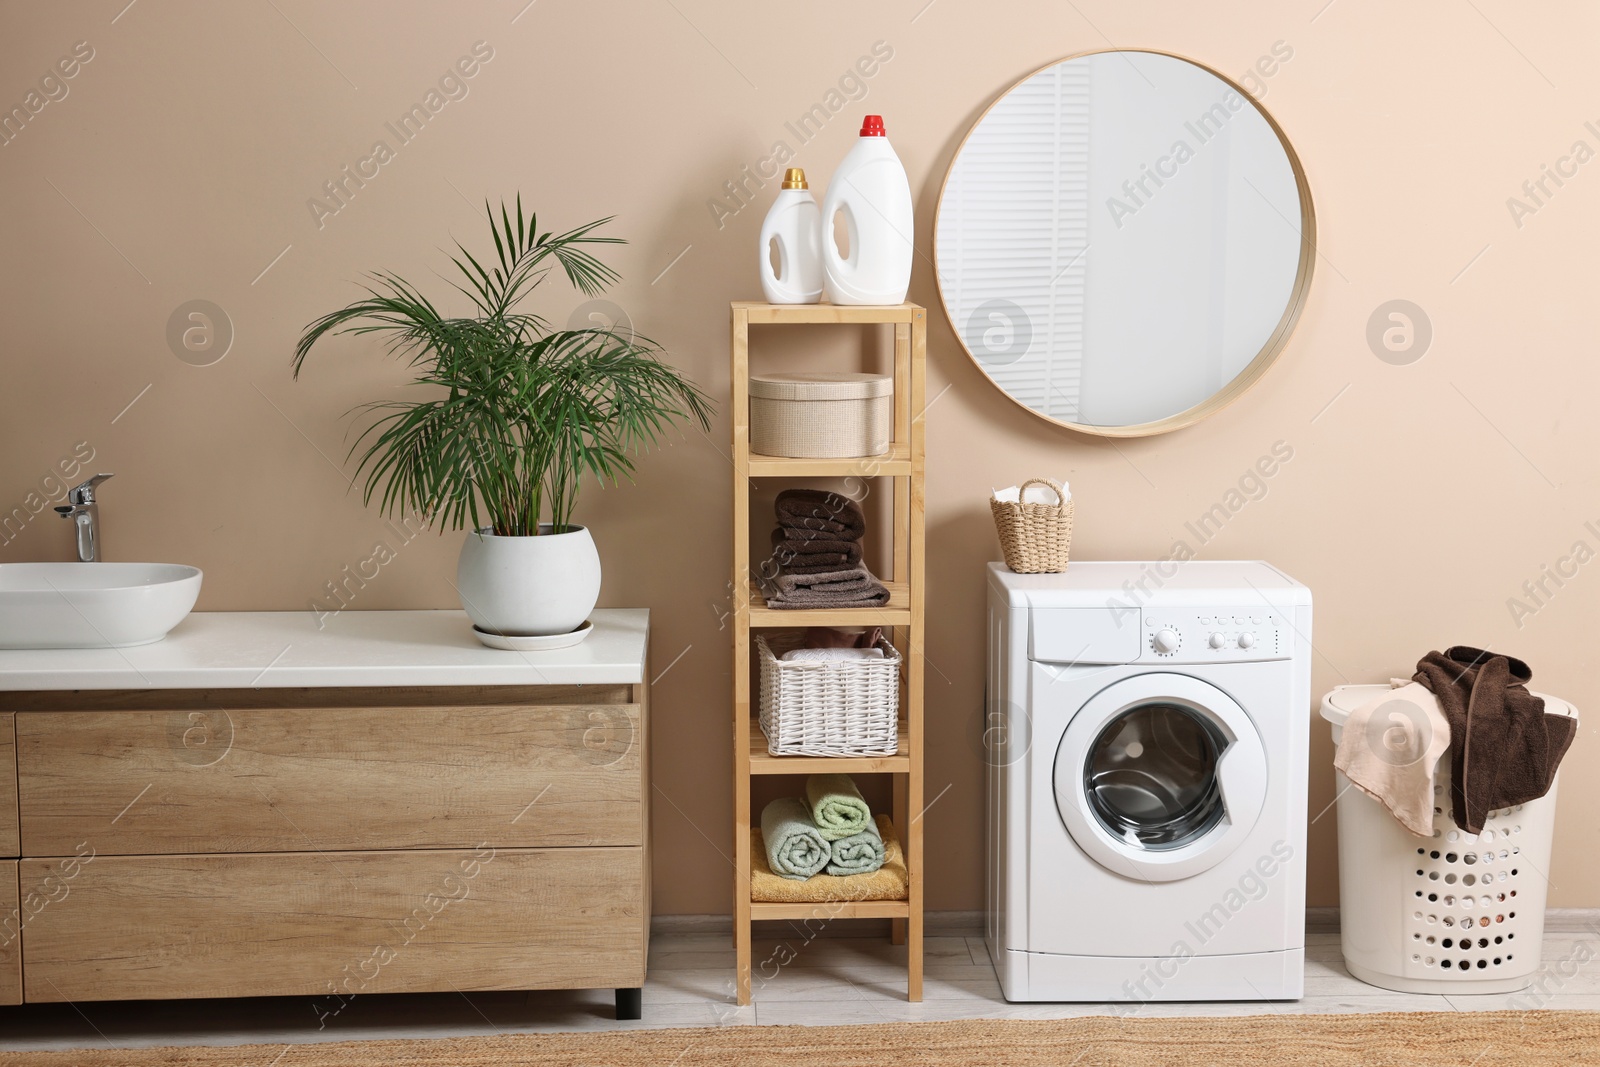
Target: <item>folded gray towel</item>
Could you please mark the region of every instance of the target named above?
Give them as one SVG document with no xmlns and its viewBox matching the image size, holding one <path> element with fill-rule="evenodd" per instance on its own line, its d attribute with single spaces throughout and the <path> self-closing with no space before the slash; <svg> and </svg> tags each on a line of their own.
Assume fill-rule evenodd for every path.
<svg viewBox="0 0 1600 1067">
<path fill-rule="evenodd" d="M 859 560 L 842 557 L 836 554 L 809 554 L 790 558 L 777 557 L 779 574 L 802 576 L 829 573 L 853 567 Z"/>
<path fill-rule="evenodd" d="M 811 574 L 793 574 L 780 572 L 772 581 L 782 596 L 801 590 L 832 593 L 844 593 L 865 590 L 873 583 L 873 578 L 865 568 L 859 565 L 851 568 Z"/>
<path fill-rule="evenodd" d="M 877 826 L 870 820 L 862 832 L 831 842 L 831 860 L 824 870 L 828 875 L 845 876 L 859 874 L 869 874 L 883 867 L 886 856 L 885 846 Z"/>
<path fill-rule="evenodd" d="M 796 543 L 817 544 L 850 544 L 859 542 L 862 535 L 853 533 L 834 533 L 823 530 L 808 529 L 780 524 L 774 531 L 775 540 L 791 541 Z"/>
<path fill-rule="evenodd" d="M 767 607 L 781 610 L 804 609 L 882 607 L 890 601 L 890 592 L 882 585 L 873 579 L 865 589 L 848 592 L 826 592 L 818 590 L 801 588 L 789 593 L 779 593 L 775 590 L 766 597 Z"/>
<path fill-rule="evenodd" d="M 770 868 L 775 874 L 794 880 L 804 880 L 822 871 L 832 858 L 828 842 L 812 822 L 810 808 L 806 801 L 794 796 L 773 800 L 763 809 L 760 820 L 763 842 Z"/>
<path fill-rule="evenodd" d="M 786 530 L 780 527 L 772 532 L 772 560 L 782 572 L 793 574 L 819 573 L 853 566 L 861 561 L 861 546 L 859 542 L 829 538 L 815 540 L 785 537 Z"/>
<path fill-rule="evenodd" d="M 888 590 L 864 566 L 859 564 L 853 568 L 802 575 L 780 573 L 760 583 L 769 607 L 778 609 L 875 607 L 887 604 L 890 598 Z"/>
<path fill-rule="evenodd" d="M 781 525 L 806 530 L 820 531 L 844 536 L 848 539 L 859 539 L 865 531 L 865 521 L 860 505 L 853 500 L 832 491 L 799 488 L 780 491 L 775 501 L 775 511 Z"/>
</svg>

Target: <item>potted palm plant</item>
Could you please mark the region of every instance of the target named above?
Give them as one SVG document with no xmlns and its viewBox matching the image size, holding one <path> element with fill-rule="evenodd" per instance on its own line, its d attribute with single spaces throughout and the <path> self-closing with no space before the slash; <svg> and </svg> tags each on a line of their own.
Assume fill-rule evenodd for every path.
<svg viewBox="0 0 1600 1067">
<path fill-rule="evenodd" d="M 466 282 L 452 284 L 471 301 L 476 314 L 449 318 L 407 281 L 388 271 L 372 275 L 366 297 L 314 320 L 299 339 L 292 365 L 297 379 L 313 346 L 329 333 L 381 334 L 390 353 L 408 360 L 420 397 L 363 405 L 376 416 L 350 448 L 365 476 L 364 503 L 378 496 L 385 514 L 420 514 L 442 529 L 467 529 L 458 566 L 457 591 L 481 638 L 491 641 L 582 633 L 600 590 L 601 564 L 588 529 L 571 521 L 585 476 L 614 484 L 634 471 L 634 457 L 657 444 L 665 429 L 686 418 L 708 429 L 712 403 L 698 387 L 661 359 L 662 350 L 648 339 L 608 327 L 555 330 L 539 315 L 517 309 L 557 265 L 574 287 L 592 298 L 620 279 L 588 247 L 624 242 L 595 233 L 610 217 L 558 234 L 538 231 L 536 214 L 525 219 L 519 196 L 514 217 L 503 202 L 498 215 L 486 204 L 496 255 L 487 268 L 460 244 L 452 261 Z"/>
</svg>

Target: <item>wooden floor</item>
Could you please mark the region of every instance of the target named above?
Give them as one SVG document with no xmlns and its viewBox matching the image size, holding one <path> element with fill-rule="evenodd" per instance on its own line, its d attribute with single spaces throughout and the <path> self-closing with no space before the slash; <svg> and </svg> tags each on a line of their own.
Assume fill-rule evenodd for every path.
<svg viewBox="0 0 1600 1067">
<path fill-rule="evenodd" d="M 1008 1004 L 1003 1000 L 980 937 L 937 936 L 926 939 L 926 999 L 918 1005 L 904 1002 L 904 949 L 866 938 L 787 939 L 795 958 L 777 967 L 779 940 L 765 939 L 756 942 L 755 1003 L 742 1009 L 733 1004 L 733 950 L 729 934 L 673 933 L 653 938 L 643 1022 L 614 1022 L 611 991 L 372 996 L 354 998 L 344 1012 L 320 1027 L 310 998 L 62 1004 L 0 1008 L 0 1050 L 115 1045 L 283 1043 L 382 1038 L 428 1038 L 496 1033 L 753 1024 L 818 1025 L 971 1018 L 1047 1018 L 1109 1013 L 1109 1005 Z M 1543 946 L 1548 995 L 1432 996 L 1390 993 L 1353 980 L 1342 965 L 1336 932 L 1309 933 L 1306 998 L 1294 1003 L 1151 1004 L 1131 1011 L 1140 1015 L 1231 1015 L 1400 1011 L 1465 1011 L 1526 1007 L 1535 999 L 1544 1007 L 1600 1010 L 1600 967 L 1591 933 L 1553 932 Z"/>
</svg>

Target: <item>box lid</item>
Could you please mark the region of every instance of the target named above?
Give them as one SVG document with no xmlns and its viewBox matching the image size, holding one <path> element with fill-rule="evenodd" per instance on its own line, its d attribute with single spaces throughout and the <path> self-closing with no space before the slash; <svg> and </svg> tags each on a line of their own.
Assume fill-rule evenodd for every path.
<svg viewBox="0 0 1600 1067">
<path fill-rule="evenodd" d="M 801 373 L 783 373 L 751 374 L 749 381 L 749 396 L 765 399 L 797 401 L 833 401 L 869 399 L 893 395 L 893 380 L 891 376 L 864 372 L 805 372 Z"/>
</svg>

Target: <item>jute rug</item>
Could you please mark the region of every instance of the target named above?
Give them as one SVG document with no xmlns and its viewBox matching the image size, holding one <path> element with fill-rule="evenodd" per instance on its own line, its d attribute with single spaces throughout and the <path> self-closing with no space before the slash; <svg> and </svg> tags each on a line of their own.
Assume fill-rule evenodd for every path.
<svg viewBox="0 0 1600 1067">
<path fill-rule="evenodd" d="M 0 1063 L 12 1067 L 200 1065 L 235 1067 L 521 1067 L 769 1067 L 950 1067 L 972 1065 L 1019 1067 L 1254 1067 L 1272 1065 L 1439 1067 L 1551 1067 L 1600 1062 L 1600 1012 L 1498 1012 L 1119 1019 L 1100 1017 L 1044 1021 L 981 1020 L 830 1027 L 738 1027 L 518 1035 L 452 1039 L 144 1049 L 80 1049 L 62 1052 L 0 1053 Z"/>
</svg>

